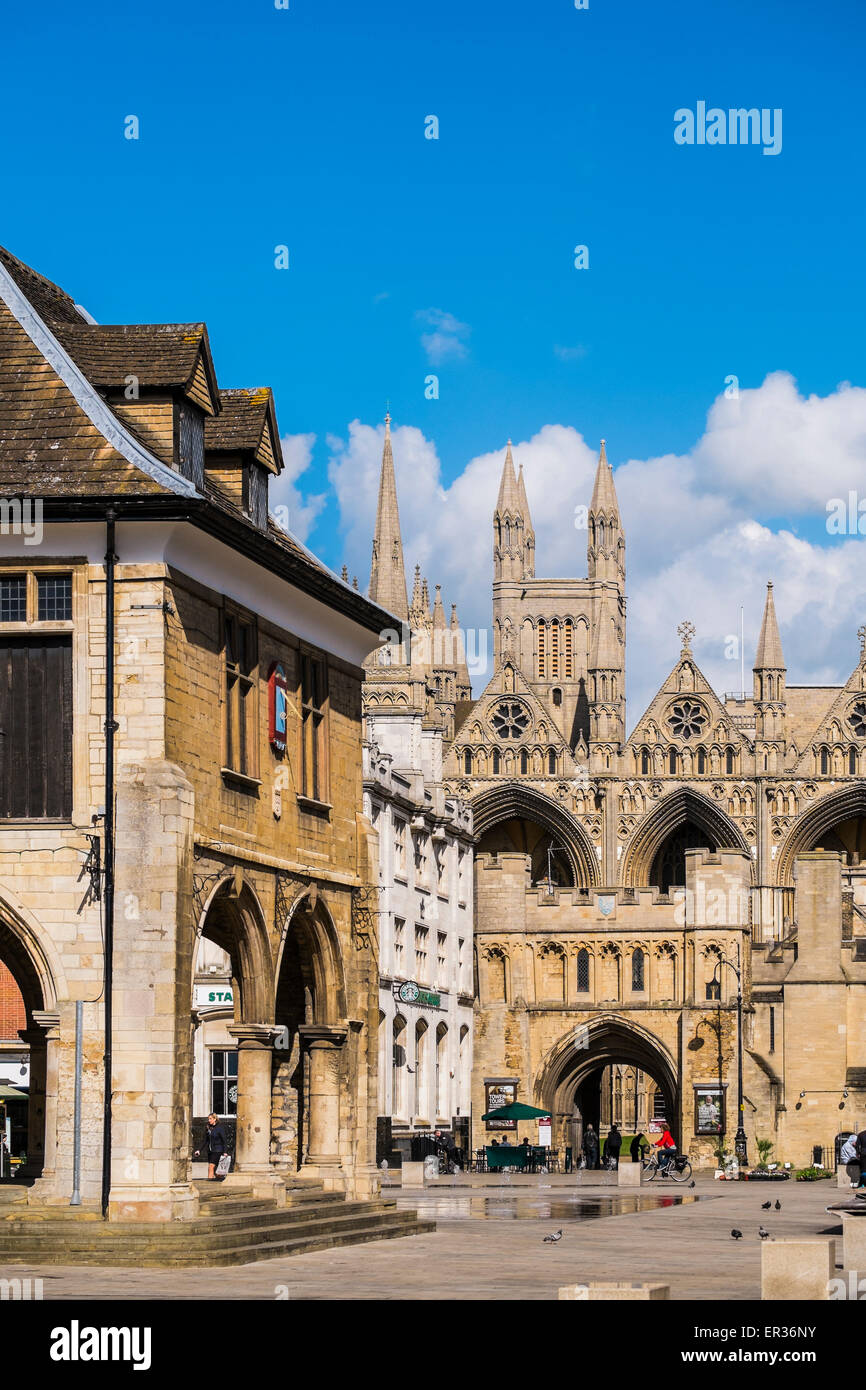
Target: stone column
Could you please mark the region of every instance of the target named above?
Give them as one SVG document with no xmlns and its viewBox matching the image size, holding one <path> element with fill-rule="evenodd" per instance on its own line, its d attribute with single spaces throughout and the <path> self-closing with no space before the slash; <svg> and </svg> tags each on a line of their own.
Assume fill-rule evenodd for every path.
<svg viewBox="0 0 866 1390">
<path fill-rule="evenodd" d="M 19 1036 L 30 1046 L 30 1086 L 28 1112 L 28 1135 L 27 1160 L 22 1174 L 42 1180 L 40 1191 L 45 1195 L 54 1192 L 56 1184 L 58 1077 L 60 1014 L 56 1011 L 34 1011 L 34 1027 L 20 1031 Z"/>
<path fill-rule="evenodd" d="M 299 1030 L 306 1047 L 309 1072 L 309 1108 L 305 1167 L 332 1171 L 340 1166 L 340 1054 L 349 1030 L 345 1027 L 322 1025 L 303 1025 Z"/>
<path fill-rule="evenodd" d="M 271 1106 L 272 1100 L 272 1052 L 274 1039 L 282 1030 L 270 1024 L 229 1025 L 227 1031 L 238 1043 L 238 1083 L 236 1149 L 233 1172 L 240 1176 L 268 1177 L 278 1183 L 270 1159 Z"/>
</svg>

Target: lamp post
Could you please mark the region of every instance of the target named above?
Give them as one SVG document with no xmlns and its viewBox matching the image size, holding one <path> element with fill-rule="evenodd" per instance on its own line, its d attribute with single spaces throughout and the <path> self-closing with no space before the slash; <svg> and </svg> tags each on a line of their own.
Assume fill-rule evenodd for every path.
<svg viewBox="0 0 866 1390">
<path fill-rule="evenodd" d="M 747 1144 L 743 1121 L 744 1110 L 743 1089 L 743 1042 L 742 1019 L 742 974 L 740 948 L 738 943 L 737 966 L 725 957 L 720 957 L 712 978 L 720 984 L 720 970 L 723 965 L 731 969 L 735 974 L 737 981 L 737 1047 L 738 1069 L 738 1122 L 735 1138 L 735 1154 L 740 1163 L 747 1164 Z"/>
</svg>

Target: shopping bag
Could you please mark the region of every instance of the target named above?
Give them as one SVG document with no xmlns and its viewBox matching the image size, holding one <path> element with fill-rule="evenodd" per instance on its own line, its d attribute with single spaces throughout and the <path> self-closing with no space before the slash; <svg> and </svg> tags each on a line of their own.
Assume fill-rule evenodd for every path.
<svg viewBox="0 0 866 1390">
<path fill-rule="evenodd" d="M 232 1161 L 230 1153 L 225 1153 L 220 1157 L 215 1170 L 215 1175 L 219 1177 L 225 1177 L 229 1173 Z"/>
</svg>

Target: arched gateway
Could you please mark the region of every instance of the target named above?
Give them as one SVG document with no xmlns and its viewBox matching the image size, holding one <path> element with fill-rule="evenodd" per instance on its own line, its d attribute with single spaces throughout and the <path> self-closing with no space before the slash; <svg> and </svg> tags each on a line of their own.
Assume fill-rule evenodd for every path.
<svg viewBox="0 0 866 1390">
<path fill-rule="evenodd" d="M 616 1013 L 605 1013 L 577 1025 L 564 1034 L 548 1054 L 535 1083 L 535 1104 L 550 1111 L 553 1121 L 554 1147 L 572 1146 L 576 1156 L 580 1151 L 585 1126 L 590 1123 L 599 1131 L 601 1079 L 607 1066 L 630 1065 L 652 1078 L 664 1098 L 665 1117 L 676 1133 L 680 1108 L 676 1061 L 667 1046 L 647 1029 Z"/>
</svg>

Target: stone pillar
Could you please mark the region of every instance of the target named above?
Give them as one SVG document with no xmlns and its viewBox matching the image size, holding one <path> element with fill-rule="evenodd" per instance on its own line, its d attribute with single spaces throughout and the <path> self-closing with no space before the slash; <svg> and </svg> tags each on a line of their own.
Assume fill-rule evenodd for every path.
<svg viewBox="0 0 866 1390">
<path fill-rule="evenodd" d="M 773 1301 L 825 1301 L 829 1300 L 831 1283 L 835 1275 L 835 1239 L 800 1238 L 798 1239 L 766 1240 L 761 1243 L 761 1299 Z"/>
<path fill-rule="evenodd" d="M 112 1101 L 112 1163 L 109 1218 L 127 1221 L 157 1221 L 197 1216 L 198 1192 L 191 1184 L 189 1114 L 192 1076 L 191 1007 L 192 958 L 195 941 L 192 878 L 194 792 L 181 769 L 167 761 L 156 759 L 120 766 L 117 783 Z"/>
<path fill-rule="evenodd" d="M 254 1193 L 263 1189 L 276 1196 L 283 1183 L 270 1161 L 272 1085 L 272 1052 L 274 1039 L 283 1031 L 274 1025 L 264 1024 L 229 1025 L 227 1031 L 238 1043 L 238 1084 L 236 1153 L 231 1177 L 240 1185 L 252 1185 Z"/>
<path fill-rule="evenodd" d="M 323 1025 L 303 1025 L 299 1030 L 306 1046 L 309 1072 L 309 1108 L 305 1167 L 331 1171 L 340 1166 L 339 1140 L 340 1136 L 340 1054 L 347 1037 L 348 1028 Z"/>
<path fill-rule="evenodd" d="M 19 1036 L 30 1046 L 30 1085 L 28 1111 L 28 1132 L 27 1161 L 22 1170 L 22 1175 L 41 1180 L 40 1190 L 43 1196 L 54 1192 L 56 1183 L 58 1083 L 60 1013 L 56 1011 L 34 1011 L 35 1027 L 20 1031 Z"/>
</svg>

